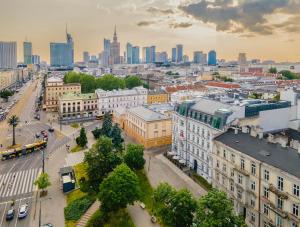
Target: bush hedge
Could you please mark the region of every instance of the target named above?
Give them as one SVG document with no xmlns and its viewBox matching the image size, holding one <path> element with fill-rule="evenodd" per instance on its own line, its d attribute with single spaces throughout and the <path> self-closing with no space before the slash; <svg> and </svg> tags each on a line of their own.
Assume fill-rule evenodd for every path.
<svg viewBox="0 0 300 227">
<path fill-rule="evenodd" d="M 73 201 L 66 207 L 64 209 L 65 220 L 79 220 L 80 218 L 92 204 L 95 200 L 96 199 L 88 195 L 87 195 L 83 197 Z"/>
</svg>

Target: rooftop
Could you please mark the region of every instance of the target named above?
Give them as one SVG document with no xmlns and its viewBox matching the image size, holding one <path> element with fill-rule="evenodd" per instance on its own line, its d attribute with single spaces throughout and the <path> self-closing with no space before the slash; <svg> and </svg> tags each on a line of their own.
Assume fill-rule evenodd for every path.
<svg viewBox="0 0 300 227">
<path fill-rule="evenodd" d="M 300 177 L 300 156 L 297 151 L 289 147 L 283 148 L 280 144 L 276 144 L 270 143 L 266 140 L 253 137 L 249 134 L 245 133 L 241 133 L 235 134 L 233 130 L 228 130 L 227 132 L 215 138 L 215 140 L 224 144 L 253 158 L 260 161 L 282 170 L 296 177 Z"/>
<path fill-rule="evenodd" d="M 196 110 L 213 115 L 214 115 L 217 110 L 223 109 L 230 110 L 232 106 L 232 105 L 227 104 L 217 101 L 214 100 L 201 98 L 202 99 L 197 100 L 197 102 L 190 108 Z"/>
<path fill-rule="evenodd" d="M 134 107 L 129 109 L 128 112 L 132 113 L 133 114 L 146 121 L 153 121 L 166 120 L 171 118 L 162 114 L 149 109 L 142 106 L 137 106 L 139 107 Z"/>
<path fill-rule="evenodd" d="M 63 95 L 60 98 L 60 100 L 76 100 L 80 99 L 84 100 L 97 99 L 97 97 L 95 93 L 78 94 L 71 93 L 67 93 Z"/>
</svg>

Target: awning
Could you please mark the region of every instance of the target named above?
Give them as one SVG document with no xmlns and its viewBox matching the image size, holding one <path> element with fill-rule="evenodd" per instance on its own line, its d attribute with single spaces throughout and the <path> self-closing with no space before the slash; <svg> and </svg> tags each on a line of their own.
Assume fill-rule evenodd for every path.
<svg viewBox="0 0 300 227">
<path fill-rule="evenodd" d="M 175 155 L 177 156 L 173 156 L 174 161 L 175 160 L 179 160 L 179 156 Z"/>
<path fill-rule="evenodd" d="M 176 153 L 172 151 L 170 151 L 166 153 L 168 154 L 166 155 L 172 156 L 176 155 Z"/>
<path fill-rule="evenodd" d="M 179 161 L 180 164 L 185 164 L 186 163 L 185 160 L 181 159 Z"/>
</svg>

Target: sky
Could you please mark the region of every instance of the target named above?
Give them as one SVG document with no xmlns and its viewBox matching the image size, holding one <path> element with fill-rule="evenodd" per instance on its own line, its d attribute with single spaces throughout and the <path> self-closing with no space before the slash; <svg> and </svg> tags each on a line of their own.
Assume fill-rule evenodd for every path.
<svg viewBox="0 0 300 227">
<path fill-rule="evenodd" d="M 171 48 L 180 43 L 184 45 L 184 51 L 191 59 L 194 51 L 202 51 L 207 52 L 212 49 L 217 50 L 217 59 L 236 60 L 239 52 L 246 52 L 248 59 L 258 58 L 264 60 L 272 59 L 278 61 L 287 61 L 300 62 L 300 0 L 0 0 L 0 41 L 18 41 L 18 60 L 23 61 L 22 42 L 26 39 L 33 43 L 33 53 L 41 56 L 42 60 L 50 61 L 49 42 L 65 42 L 66 23 L 68 28 L 68 32 L 72 34 L 75 44 L 75 61 L 82 61 L 82 52 L 87 51 L 95 55 L 103 51 L 103 38 L 112 38 L 115 24 L 121 45 L 121 53 L 124 52 L 126 43 L 129 42 L 140 47 L 153 45 L 157 45 L 157 51 L 166 51 L 170 54 Z"/>
</svg>

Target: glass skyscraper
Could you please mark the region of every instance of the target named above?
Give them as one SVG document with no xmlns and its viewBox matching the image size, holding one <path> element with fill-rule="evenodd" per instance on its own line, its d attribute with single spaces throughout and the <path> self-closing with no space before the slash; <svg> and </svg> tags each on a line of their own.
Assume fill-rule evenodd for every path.
<svg viewBox="0 0 300 227">
<path fill-rule="evenodd" d="M 217 59 L 216 55 L 216 51 L 212 50 L 208 53 L 208 65 L 212 65 L 213 66 L 217 64 L 217 62 L 216 57 Z"/>
<path fill-rule="evenodd" d="M 24 60 L 24 64 L 29 65 L 27 64 L 32 64 L 32 43 L 30 42 L 23 42 L 23 48 Z"/>
<path fill-rule="evenodd" d="M 176 48 L 172 48 L 172 62 L 176 62 L 177 60 L 177 49 Z"/>
<path fill-rule="evenodd" d="M 183 62 L 183 45 L 179 44 L 176 46 L 177 50 L 177 62 Z"/>
<path fill-rule="evenodd" d="M 50 62 L 51 66 L 56 67 L 73 67 L 74 61 L 74 45 L 73 40 L 70 34 L 66 33 L 67 41 L 66 43 L 50 43 Z"/>
<path fill-rule="evenodd" d="M 203 55 L 202 51 L 195 51 L 194 54 L 193 61 L 195 64 L 199 64 L 203 63 Z"/>
<path fill-rule="evenodd" d="M 127 64 L 132 64 L 133 62 L 133 58 L 132 60 L 133 56 L 133 48 L 132 44 L 128 43 L 127 42 L 126 49 L 126 58 L 127 58 L 126 60 Z"/>
<path fill-rule="evenodd" d="M 132 64 L 139 64 L 140 62 L 140 50 L 139 46 L 134 46 L 132 49 Z"/>
<path fill-rule="evenodd" d="M 150 49 L 150 63 L 155 63 L 156 61 L 156 47 L 155 46 L 151 46 Z"/>
</svg>

